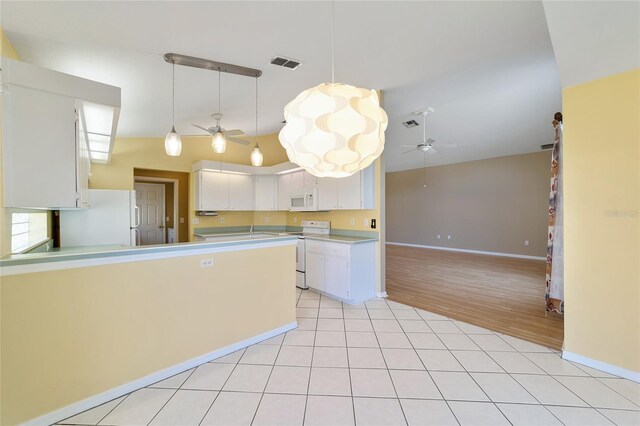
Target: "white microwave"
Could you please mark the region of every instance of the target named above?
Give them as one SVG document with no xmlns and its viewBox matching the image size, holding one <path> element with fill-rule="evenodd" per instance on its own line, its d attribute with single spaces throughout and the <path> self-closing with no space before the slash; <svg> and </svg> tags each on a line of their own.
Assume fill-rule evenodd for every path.
<svg viewBox="0 0 640 426">
<path fill-rule="evenodd" d="M 289 196 L 289 211 L 318 211 L 318 203 L 317 188 L 307 188 L 293 194 Z"/>
</svg>

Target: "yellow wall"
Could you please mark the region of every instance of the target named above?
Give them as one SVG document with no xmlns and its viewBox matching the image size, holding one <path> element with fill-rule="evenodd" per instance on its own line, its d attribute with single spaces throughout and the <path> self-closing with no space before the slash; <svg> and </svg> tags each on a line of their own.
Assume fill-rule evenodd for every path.
<svg viewBox="0 0 640 426">
<path fill-rule="evenodd" d="M 640 373 L 640 92 L 640 68 L 572 87 L 563 90 L 564 139 L 565 231 L 565 350 L 583 356 Z"/>
<path fill-rule="evenodd" d="M 2 277 L 1 297 L 2 389 L 0 404 L 3 408 L 0 424 L 5 425 L 20 423 L 190 359 L 285 325 L 295 321 L 295 245 L 62 270 Z M 214 258 L 214 267 L 201 269 L 199 261 Z"/>
</svg>

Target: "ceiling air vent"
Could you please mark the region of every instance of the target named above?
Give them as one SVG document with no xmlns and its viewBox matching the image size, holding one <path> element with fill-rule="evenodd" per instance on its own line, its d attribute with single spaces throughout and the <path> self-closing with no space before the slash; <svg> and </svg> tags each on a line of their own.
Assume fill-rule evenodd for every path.
<svg viewBox="0 0 640 426">
<path fill-rule="evenodd" d="M 555 144 L 551 143 L 549 144 L 545 144 L 541 145 L 541 150 L 543 150 L 552 149 L 554 145 Z"/>
<path fill-rule="evenodd" d="M 301 61 L 277 55 L 270 59 L 270 63 L 274 65 L 286 68 L 293 70 L 297 69 L 301 65 Z"/>
<path fill-rule="evenodd" d="M 406 128 L 411 128 L 416 127 L 420 124 L 418 122 L 412 119 L 412 120 L 407 121 L 402 123 Z"/>
</svg>

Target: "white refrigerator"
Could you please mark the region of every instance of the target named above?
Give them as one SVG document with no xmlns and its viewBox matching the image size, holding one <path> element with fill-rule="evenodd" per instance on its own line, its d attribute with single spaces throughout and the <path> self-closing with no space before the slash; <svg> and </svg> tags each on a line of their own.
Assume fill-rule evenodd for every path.
<svg viewBox="0 0 640 426">
<path fill-rule="evenodd" d="M 109 190 L 89 189 L 88 194 L 89 207 L 85 210 L 60 210 L 60 247 L 68 247 L 102 245 L 111 245 L 134 246 L 139 245 L 139 232 L 138 227 L 140 219 L 139 211 L 136 205 L 135 191 L 119 190 Z"/>
</svg>

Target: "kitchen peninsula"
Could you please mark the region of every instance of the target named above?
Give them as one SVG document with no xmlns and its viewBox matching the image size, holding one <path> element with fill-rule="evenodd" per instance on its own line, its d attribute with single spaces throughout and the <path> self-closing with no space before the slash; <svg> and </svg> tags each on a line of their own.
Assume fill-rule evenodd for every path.
<svg viewBox="0 0 640 426">
<path fill-rule="evenodd" d="M 11 406 L 16 419 L 32 419 L 40 423 L 50 423 L 50 419 L 65 417 L 239 349 L 296 327 L 295 306 L 295 256 L 296 236 L 275 235 L 261 240 L 192 243 L 144 247 L 44 253 L 11 256 L 0 261 L 2 283 L 1 308 L 3 345 L 12 350 L 3 352 L 3 402 Z M 66 392 L 54 392 L 63 387 Z"/>
</svg>

